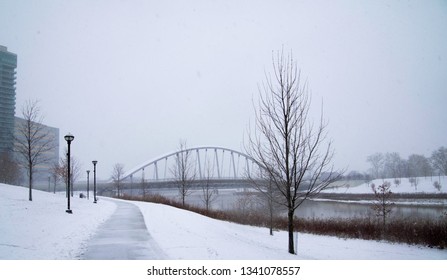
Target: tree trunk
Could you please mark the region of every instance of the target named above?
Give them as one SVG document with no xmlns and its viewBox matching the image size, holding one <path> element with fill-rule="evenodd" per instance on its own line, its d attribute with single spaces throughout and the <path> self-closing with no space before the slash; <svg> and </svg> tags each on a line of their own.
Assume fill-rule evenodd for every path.
<svg viewBox="0 0 447 280">
<path fill-rule="evenodd" d="M 182 205 L 184 208 L 185 204 L 185 189 L 183 186 L 182 193 Z"/>
<path fill-rule="evenodd" d="M 294 245 L 294 223 L 293 225 L 294 217 L 294 211 L 289 209 L 288 214 L 288 234 L 289 238 L 288 245 L 288 252 L 291 254 L 295 254 Z"/>
</svg>

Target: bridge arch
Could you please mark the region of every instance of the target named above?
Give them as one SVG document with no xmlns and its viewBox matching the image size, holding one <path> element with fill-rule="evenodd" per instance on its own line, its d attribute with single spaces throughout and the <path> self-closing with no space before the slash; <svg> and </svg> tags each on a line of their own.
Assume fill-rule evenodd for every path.
<svg viewBox="0 0 447 280">
<path fill-rule="evenodd" d="M 207 178 L 213 180 L 223 180 L 227 179 L 236 180 L 241 180 L 253 175 L 260 167 L 253 158 L 242 152 L 228 148 L 212 146 L 201 146 L 199 147 L 194 147 L 169 153 L 155 159 L 150 160 L 139 165 L 131 169 L 124 174 L 122 180 L 132 180 L 141 172 L 141 180 L 156 181 L 168 181 L 174 179 L 171 170 L 175 163 L 175 159 L 179 154 L 188 153 L 195 170 L 196 178 L 200 180 Z"/>
</svg>

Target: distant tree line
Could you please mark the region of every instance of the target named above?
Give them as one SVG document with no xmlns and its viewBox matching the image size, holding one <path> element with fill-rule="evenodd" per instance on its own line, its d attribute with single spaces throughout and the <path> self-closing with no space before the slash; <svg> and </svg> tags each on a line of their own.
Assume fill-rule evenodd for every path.
<svg viewBox="0 0 447 280">
<path fill-rule="evenodd" d="M 353 171 L 346 176 L 353 177 L 349 179 L 365 179 L 369 176 L 369 179 L 392 178 L 398 179 L 399 178 L 406 178 L 427 177 L 436 175 L 447 175 L 447 148 L 441 147 L 433 152 L 430 157 L 418 154 L 412 154 L 406 159 L 401 157 L 398 152 L 388 153 L 376 153 L 367 157 L 367 161 L 370 165 L 369 173 L 363 174 Z"/>
</svg>

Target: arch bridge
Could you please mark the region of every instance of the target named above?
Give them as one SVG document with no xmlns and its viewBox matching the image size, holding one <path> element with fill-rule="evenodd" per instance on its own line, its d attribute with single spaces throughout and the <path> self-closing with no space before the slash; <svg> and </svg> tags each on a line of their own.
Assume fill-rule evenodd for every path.
<svg viewBox="0 0 447 280">
<path fill-rule="evenodd" d="M 223 183 L 232 184 L 244 182 L 256 175 L 259 170 L 259 166 L 253 158 L 248 155 L 238 151 L 221 147 L 206 146 L 189 148 L 170 153 L 149 161 L 145 162 L 126 172 L 123 177 L 121 182 L 128 183 L 154 183 L 168 186 L 179 181 L 178 174 L 179 170 L 183 170 L 191 180 L 198 183 L 205 180 L 212 183 Z"/>
</svg>

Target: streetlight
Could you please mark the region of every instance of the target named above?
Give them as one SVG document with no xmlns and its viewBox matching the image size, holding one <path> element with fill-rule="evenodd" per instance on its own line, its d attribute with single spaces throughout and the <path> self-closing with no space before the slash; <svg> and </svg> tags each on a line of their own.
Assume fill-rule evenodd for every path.
<svg viewBox="0 0 447 280">
<path fill-rule="evenodd" d="M 94 166 L 94 203 L 97 203 L 96 192 L 96 165 L 98 161 L 97 160 L 93 160 L 92 162 Z"/>
<path fill-rule="evenodd" d="M 89 201 L 89 176 L 90 170 L 85 171 L 87 172 L 87 198 Z"/>
<path fill-rule="evenodd" d="M 67 199 L 67 204 L 68 204 L 66 212 L 70 214 L 72 214 L 72 210 L 70 208 L 70 183 L 71 179 L 70 174 L 70 145 L 73 140 L 74 140 L 74 136 L 69 133 L 64 138 L 67 142 L 68 146 L 67 161 L 67 188 L 68 192 Z"/>
</svg>

